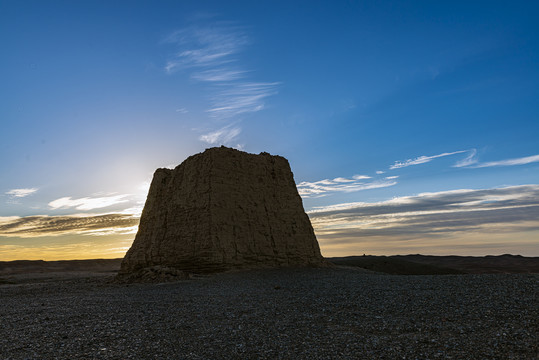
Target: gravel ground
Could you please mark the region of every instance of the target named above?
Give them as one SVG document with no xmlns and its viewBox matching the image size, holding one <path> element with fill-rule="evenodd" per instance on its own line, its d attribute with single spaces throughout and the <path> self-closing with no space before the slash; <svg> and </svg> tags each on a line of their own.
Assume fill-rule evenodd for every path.
<svg viewBox="0 0 539 360">
<path fill-rule="evenodd" d="M 456 275 L 410 276 L 382 275 L 343 268 L 313 269 L 265 270 L 224 274 L 163 284 L 137 284 L 123 285 L 110 283 L 111 276 L 51 277 L 31 280 L 27 279 L 21 283 L 0 285 L 0 359 L 538 359 L 538 294 L 539 275 Z"/>
</svg>

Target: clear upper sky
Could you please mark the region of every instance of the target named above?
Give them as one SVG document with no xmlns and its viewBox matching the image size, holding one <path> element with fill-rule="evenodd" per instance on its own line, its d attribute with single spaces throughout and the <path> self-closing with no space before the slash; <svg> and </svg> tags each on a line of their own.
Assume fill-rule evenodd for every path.
<svg viewBox="0 0 539 360">
<path fill-rule="evenodd" d="M 226 145 L 254 153 L 267 152 L 288 157 L 307 211 L 310 215 L 324 255 L 389 254 L 411 253 L 477 255 L 512 253 L 539 257 L 539 1 L 0 1 L 0 260 L 121 257 L 131 243 L 154 169 L 175 166 L 191 155 L 213 146 Z"/>
</svg>

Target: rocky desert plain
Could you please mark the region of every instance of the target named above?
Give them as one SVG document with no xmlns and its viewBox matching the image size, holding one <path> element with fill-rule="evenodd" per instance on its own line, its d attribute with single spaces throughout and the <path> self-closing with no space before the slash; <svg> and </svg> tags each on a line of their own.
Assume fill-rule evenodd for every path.
<svg viewBox="0 0 539 360">
<path fill-rule="evenodd" d="M 511 256 L 470 258 L 455 257 L 455 264 L 465 260 L 469 273 L 448 274 L 446 258 L 439 259 L 444 266 L 424 268 L 422 263 L 408 263 L 400 258 L 367 256 L 367 267 L 379 266 L 374 270 L 350 264 L 321 268 L 293 268 L 232 271 L 209 275 L 192 275 L 188 278 L 175 279 L 162 274 L 148 282 L 124 283 L 115 281 L 122 259 L 52 262 L 30 261 L 0 262 L 0 358 L 5 359 L 536 359 L 538 354 L 538 259 Z M 501 259 L 513 270 L 492 267 Z M 438 275 L 399 275 L 395 269 L 403 273 L 424 272 Z M 427 257 L 431 265 L 438 258 Z M 464 272 L 460 264 L 456 271 Z"/>
</svg>

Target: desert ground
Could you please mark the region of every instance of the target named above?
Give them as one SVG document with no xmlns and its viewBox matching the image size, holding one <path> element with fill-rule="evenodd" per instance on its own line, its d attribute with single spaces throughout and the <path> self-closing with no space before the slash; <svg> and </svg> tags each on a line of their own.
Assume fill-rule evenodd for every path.
<svg viewBox="0 0 539 360">
<path fill-rule="evenodd" d="M 0 359 L 536 359 L 538 355 L 538 296 L 539 274 L 532 271 L 537 258 L 518 272 L 476 273 L 455 273 L 436 275 L 402 275 L 389 272 L 418 272 L 417 267 L 403 267 L 402 258 L 378 257 L 367 256 L 348 264 L 324 268 L 301 268 L 244 271 L 194 276 L 190 279 L 160 283 L 140 283 L 124 284 L 113 281 L 121 260 L 65 262 L 0 262 Z M 446 259 L 428 268 L 420 268 L 419 272 L 450 272 Z M 357 261 L 370 262 L 359 268 Z"/>
</svg>

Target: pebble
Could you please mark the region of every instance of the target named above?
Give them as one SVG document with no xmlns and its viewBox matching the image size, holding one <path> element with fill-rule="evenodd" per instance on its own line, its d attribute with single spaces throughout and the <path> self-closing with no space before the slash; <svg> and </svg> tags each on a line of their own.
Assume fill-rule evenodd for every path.
<svg viewBox="0 0 539 360">
<path fill-rule="evenodd" d="M 81 278 L 57 278 L 52 280 L 0 285 L 0 359 L 447 359 L 538 359 L 538 294 L 539 274 L 451 275 L 417 276 L 383 275 L 344 268 L 296 269 L 262 270 L 229 273 L 159 284 L 120 284 L 111 282 L 112 275 Z"/>
</svg>

